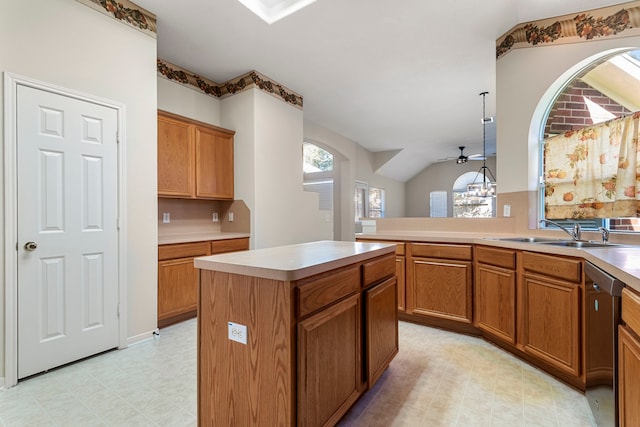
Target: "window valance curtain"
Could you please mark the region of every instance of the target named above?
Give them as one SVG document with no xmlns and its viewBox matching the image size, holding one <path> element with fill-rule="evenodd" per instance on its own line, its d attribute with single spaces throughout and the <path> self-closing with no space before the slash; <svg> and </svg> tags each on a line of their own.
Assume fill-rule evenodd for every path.
<svg viewBox="0 0 640 427">
<path fill-rule="evenodd" d="M 633 217 L 640 216 L 640 153 L 638 149 L 638 140 L 640 129 L 640 111 L 624 117 L 616 119 L 547 139 L 544 145 L 545 207 L 545 218 L 565 219 Z"/>
</svg>

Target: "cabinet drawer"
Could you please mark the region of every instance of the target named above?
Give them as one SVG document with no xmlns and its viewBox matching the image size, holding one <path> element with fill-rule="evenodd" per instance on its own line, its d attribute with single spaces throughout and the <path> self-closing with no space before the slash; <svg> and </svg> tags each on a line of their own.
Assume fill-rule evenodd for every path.
<svg viewBox="0 0 640 427">
<path fill-rule="evenodd" d="M 396 257 L 392 254 L 390 255 L 384 256 L 370 261 L 363 264 L 363 286 L 366 288 L 382 280 L 395 274 L 396 270 Z"/>
<path fill-rule="evenodd" d="M 176 259 L 180 258 L 204 256 L 209 255 L 209 242 L 194 242 L 192 243 L 171 244 L 165 245 L 160 245 L 158 248 L 158 260 Z"/>
<path fill-rule="evenodd" d="M 581 259 L 564 258 L 557 256 L 548 255 L 537 253 L 523 252 L 522 260 L 523 268 L 526 270 L 577 283 L 581 282 L 582 263 Z"/>
<path fill-rule="evenodd" d="M 622 318 L 629 328 L 631 328 L 636 334 L 640 335 L 640 295 L 628 288 L 624 288 L 622 292 Z"/>
<path fill-rule="evenodd" d="M 360 277 L 359 266 L 353 266 L 328 275 L 322 275 L 317 278 L 306 279 L 298 284 L 296 288 L 297 300 L 297 316 L 302 317 L 334 302 L 352 293 L 360 290 Z"/>
<path fill-rule="evenodd" d="M 511 250 L 478 246 L 476 246 L 475 258 L 477 262 L 509 269 L 516 269 L 516 260 L 515 251 Z"/>
<path fill-rule="evenodd" d="M 439 258 L 447 259 L 468 260 L 472 260 L 472 246 L 470 245 L 433 244 L 409 243 L 412 256 L 416 257 Z"/>
<path fill-rule="evenodd" d="M 221 240 L 211 241 L 211 255 L 216 254 L 228 252 L 240 251 L 249 249 L 249 238 L 241 238 L 239 239 L 235 239 Z"/>
</svg>

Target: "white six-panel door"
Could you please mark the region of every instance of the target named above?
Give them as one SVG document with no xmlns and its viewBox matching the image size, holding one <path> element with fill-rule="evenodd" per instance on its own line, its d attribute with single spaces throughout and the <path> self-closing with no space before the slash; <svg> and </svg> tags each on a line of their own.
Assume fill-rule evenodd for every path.
<svg viewBox="0 0 640 427">
<path fill-rule="evenodd" d="M 17 278 L 18 318 L 18 379 L 118 346 L 119 336 L 118 311 L 118 174 L 117 148 L 118 110 L 90 102 L 21 85 L 17 89 L 16 127 L 17 143 L 17 244 L 18 257 Z"/>
</svg>

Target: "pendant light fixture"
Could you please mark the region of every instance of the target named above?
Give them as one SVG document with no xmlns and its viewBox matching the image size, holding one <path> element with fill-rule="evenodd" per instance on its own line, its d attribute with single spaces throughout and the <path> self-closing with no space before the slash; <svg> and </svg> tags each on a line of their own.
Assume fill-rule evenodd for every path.
<svg viewBox="0 0 640 427">
<path fill-rule="evenodd" d="M 496 193 L 496 180 L 493 174 L 486 165 L 486 125 L 494 121 L 493 117 L 486 117 L 486 106 L 485 104 L 486 96 L 489 92 L 486 91 L 479 94 L 483 99 L 483 115 L 481 120 L 483 128 L 483 164 L 472 183 L 468 184 L 466 194 L 467 197 L 480 197 L 484 198 L 489 197 L 495 197 Z M 481 175 L 482 181 L 477 181 Z"/>
</svg>

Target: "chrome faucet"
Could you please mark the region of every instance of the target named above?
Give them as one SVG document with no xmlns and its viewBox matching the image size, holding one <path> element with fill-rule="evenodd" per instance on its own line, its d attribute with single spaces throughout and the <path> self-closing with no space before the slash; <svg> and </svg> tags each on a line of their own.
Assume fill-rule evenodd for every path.
<svg viewBox="0 0 640 427">
<path fill-rule="evenodd" d="M 608 244 L 610 230 L 604 227 L 599 227 L 599 231 L 601 231 L 602 235 L 602 243 L 606 245 L 607 244 Z"/>
<path fill-rule="evenodd" d="M 573 231 L 569 230 L 560 224 L 556 222 L 549 220 L 545 219 L 541 219 L 543 220 L 540 220 L 540 224 L 549 223 L 561 229 L 565 232 L 570 235 L 573 240 L 577 241 L 581 240 L 581 227 L 579 223 L 574 221 L 573 226 Z"/>
</svg>

